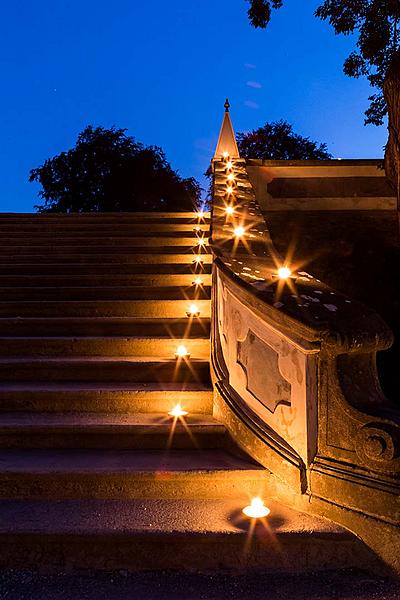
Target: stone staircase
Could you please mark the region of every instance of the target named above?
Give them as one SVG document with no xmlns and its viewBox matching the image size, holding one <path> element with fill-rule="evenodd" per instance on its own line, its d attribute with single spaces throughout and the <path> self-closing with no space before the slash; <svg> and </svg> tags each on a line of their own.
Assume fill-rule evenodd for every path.
<svg viewBox="0 0 400 600">
<path fill-rule="evenodd" d="M 257 526 L 254 541 L 248 539 L 248 524 L 240 512 L 254 494 L 272 498 L 274 488 L 267 471 L 237 449 L 223 425 L 214 419 L 209 357 L 211 268 L 211 255 L 198 245 L 198 236 L 208 237 L 209 218 L 199 219 L 192 213 L 39 215 L 0 215 L 0 519 L 1 567 L 62 569 L 68 567 L 111 569 L 212 568 L 262 567 L 266 569 L 300 571 L 320 568 L 359 565 L 363 550 L 353 535 L 329 523 L 270 502 L 274 516 L 269 527 Z M 178 403 L 189 413 L 184 419 L 175 419 L 167 414 Z M 176 348 L 184 343 L 191 358 L 175 358 Z M 201 314 L 192 318 L 186 314 L 194 301 Z M 193 284 L 196 276 L 201 276 L 203 285 Z"/>
</svg>

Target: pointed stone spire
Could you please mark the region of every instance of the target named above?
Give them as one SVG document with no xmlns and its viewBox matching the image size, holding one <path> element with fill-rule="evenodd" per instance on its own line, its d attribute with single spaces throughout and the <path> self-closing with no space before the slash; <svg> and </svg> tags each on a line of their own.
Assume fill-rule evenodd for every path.
<svg viewBox="0 0 400 600">
<path fill-rule="evenodd" d="M 229 112 L 230 104 L 227 98 L 225 104 L 225 113 L 214 158 L 215 159 L 220 159 L 224 153 L 224 152 L 228 152 L 231 158 L 239 158 L 239 153 L 233 128 Z"/>
</svg>

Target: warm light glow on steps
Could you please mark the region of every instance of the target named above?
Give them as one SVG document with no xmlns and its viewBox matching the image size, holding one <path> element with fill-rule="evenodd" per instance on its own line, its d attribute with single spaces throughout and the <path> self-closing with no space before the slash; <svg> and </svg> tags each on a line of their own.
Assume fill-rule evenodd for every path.
<svg viewBox="0 0 400 600">
<path fill-rule="evenodd" d="M 182 407 L 180 403 L 178 403 L 168 414 L 173 417 L 177 419 L 177 418 L 181 418 L 188 415 L 188 412 L 182 409 Z"/>
<path fill-rule="evenodd" d="M 175 356 L 177 358 L 189 358 L 190 356 L 190 354 L 187 349 L 186 346 L 182 345 L 179 345 L 176 351 Z"/>
<path fill-rule="evenodd" d="M 266 507 L 262 499 L 258 497 L 252 499 L 251 504 L 243 509 L 243 513 L 248 517 L 253 519 L 264 518 L 270 514 L 270 509 Z"/>
<path fill-rule="evenodd" d="M 197 305 L 195 304 L 191 304 L 186 314 L 189 317 L 199 317 L 200 315 L 200 311 Z"/>
</svg>

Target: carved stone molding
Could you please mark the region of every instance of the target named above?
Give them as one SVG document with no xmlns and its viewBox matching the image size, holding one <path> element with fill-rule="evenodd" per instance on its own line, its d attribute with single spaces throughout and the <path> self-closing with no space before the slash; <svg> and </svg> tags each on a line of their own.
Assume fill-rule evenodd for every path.
<svg viewBox="0 0 400 600">
<path fill-rule="evenodd" d="M 252 331 L 249 329 L 247 335 L 244 341 L 238 341 L 237 346 L 237 362 L 242 368 L 246 376 L 247 382 L 246 389 L 262 404 L 274 413 L 278 405 L 291 406 L 291 384 L 283 378 L 279 369 L 279 354 L 264 342 Z"/>
</svg>

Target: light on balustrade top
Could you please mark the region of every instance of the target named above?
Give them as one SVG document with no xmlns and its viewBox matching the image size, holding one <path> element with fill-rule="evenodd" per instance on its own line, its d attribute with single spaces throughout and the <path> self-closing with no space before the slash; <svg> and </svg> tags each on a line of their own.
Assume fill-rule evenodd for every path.
<svg viewBox="0 0 400 600">
<path fill-rule="evenodd" d="M 193 285 L 200 286 L 204 284 L 202 283 L 204 283 L 202 278 L 200 277 L 196 277 L 193 282 Z"/>
<path fill-rule="evenodd" d="M 205 214 L 204 211 L 200 210 L 197 212 L 197 216 L 199 219 L 203 219 Z"/>
<path fill-rule="evenodd" d="M 230 170 L 233 168 L 233 164 L 232 161 L 228 161 L 226 165 L 226 167 L 229 171 Z"/>
<path fill-rule="evenodd" d="M 244 227 L 240 226 L 239 226 L 234 229 L 234 235 L 237 237 L 243 237 L 244 233 L 245 235 L 245 231 Z"/>
<path fill-rule="evenodd" d="M 233 188 L 232 186 L 228 186 L 226 190 L 227 194 L 232 194 L 233 192 Z"/>
<path fill-rule="evenodd" d="M 227 179 L 229 182 L 233 182 L 235 179 L 235 177 L 232 173 L 228 175 L 227 178 Z"/>
<path fill-rule="evenodd" d="M 287 266 L 283 266 L 278 269 L 278 275 L 280 279 L 285 280 L 290 278 L 292 274 L 292 271 Z"/>
<path fill-rule="evenodd" d="M 206 244 L 206 239 L 202 237 L 200 237 L 199 239 L 198 237 L 197 244 L 200 246 L 205 246 Z"/>
<path fill-rule="evenodd" d="M 202 257 L 198 255 L 198 257 L 197 255 L 193 261 L 193 263 L 200 265 L 203 264 L 203 259 Z"/>
<path fill-rule="evenodd" d="M 235 210 L 232 206 L 229 205 L 225 207 L 225 211 L 227 215 L 231 215 L 234 214 Z"/>
</svg>

